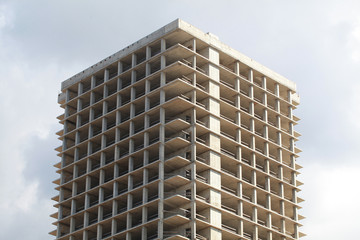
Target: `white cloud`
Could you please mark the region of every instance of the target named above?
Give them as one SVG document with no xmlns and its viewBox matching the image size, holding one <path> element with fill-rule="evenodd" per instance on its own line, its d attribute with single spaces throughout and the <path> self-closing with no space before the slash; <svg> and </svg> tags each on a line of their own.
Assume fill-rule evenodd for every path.
<svg viewBox="0 0 360 240">
<path fill-rule="evenodd" d="M 12 26 L 13 16 L 13 14 L 9 6 L 4 4 L 0 4 L 0 31 L 3 28 L 7 27 Z"/>
<path fill-rule="evenodd" d="M 356 218 L 360 215 L 360 208 L 358 204 L 360 196 L 360 189 L 358 186 L 358 174 L 360 171 L 360 164 L 352 165 L 341 165 L 341 159 L 339 159 L 339 165 L 330 165 L 315 163 L 307 164 L 302 179 L 307 180 L 304 187 L 301 196 L 307 201 L 303 204 L 304 210 L 301 214 L 304 214 L 308 218 L 303 222 L 304 226 L 302 230 L 309 236 L 304 239 L 325 239 L 329 240 L 344 239 L 353 239 L 353 237 L 359 235 L 360 231 L 358 227 L 358 222 Z"/>
<path fill-rule="evenodd" d="M 358 63 L 359 61 L 360 63 L 360 17 L 357 18 L 357 19 L 353 21 L 352 28 L 348 38 L 348 44 L 350 53 L 353 60 Z"/>
<path fill-rule="evenodd" d="M 359 130 L 360 111 L 358 107 L 360 87 L 358 83 L 360 54 L 360 19 L 358 15 L 360 1 L 298 1 L 294 3 L 255 1 L 241 4 L 236 1 L 220 5 L 199 0 L 191 9 L 185 4 L 174 5 L 166 0 L 157 5 L 149 3 L 134 17 L 131 11 L 119 13 L 122 4 L 114 0 L 100 6 L 94 1 L 74 1 L 67 0 L 55 3 L 43 0 L 27 1 L 16 0 L 6 1 L 0 4 L 0 108 L 0 126 L 3 126 L 0 136 L 0 187 L 5 197 L 0 197 L 1 226 L 0 239 L 19 239 L 38 240 L 49 239 L 47 232 L 51 230 L 49 214 L 55 211 L 51 206 L 52 187 L 51 182 L 56 171 L 51 167 L 58 159 L 53 149 L 57 143 L 54 131 L 61 128 L 56 119 L 61 112 L 56 99 L 62 81 L 98 60 L 116 51 L 174 19 L 180 17 L 205 31 L 212 31 L 228 44 L 270 67 L 296 81 L 301 90 L 302 104 L 296 114 L 300 111 L 302 120 L 299 126 L 303 135 L 300 142 L 304 151 L 300 160 L 304 166 L 302 179 L 305 183 L 303 196 L 306 200 L 303 213 L 306 217 L 304 231 L 310 236 L 306 239 L 352 239 L 358 228 L 353 224 L 359 212 L 358 208 L 349 209 L 360 196 L 356 186 L 356 175 L 360 169 L 354 156 L 358 155 L 356 148 L 349 148 L 348 142 L 358 143 L 357 131 L 349 131 L 354 127 Z M 138 7 L 135 2 L 126 4 L 132 8 Z M 22 232 L 15 231 L 20 225 Z M 202 14 L 197 14 L 200 7 Z"/>
</svg>

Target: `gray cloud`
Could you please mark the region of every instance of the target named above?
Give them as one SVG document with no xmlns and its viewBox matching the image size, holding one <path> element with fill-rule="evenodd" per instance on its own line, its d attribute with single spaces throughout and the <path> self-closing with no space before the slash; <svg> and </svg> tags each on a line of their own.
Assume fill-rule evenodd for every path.
<svg viewBox="0 0 360 240">
<path fill-rule="evenodd" d="M 298 162 L 305 167 L 301 180 L 305 182 L 303 196 L 306 200 L 302 214 L 310 217 L 303 222 L 310 239 L 320 236 L 316 229 L 308 226 L 318 226 L 322 229 L 332 228 L 331 224 L 314 215 L 315 208 L 323 216 L 331 217 L 327 210 L 321 207 L 320 197 L 333 192 L 316 174 L 326 177 L 336 174 L 343 177 L 350 168 L 359 169 L 357 156 L 358 138 L 360 131 L 358 103 L 359 75 L 360 37 L 360 20 L 357 11 L 360 7 L 360 2 L 353 0 L 339 1 L 253 1 L 249 2 L 230 0 L 220 2 L 216 1 L 120 1 L 111 0 L 100 2 L 92 0 L 66 1 L 57 2 L 42 0 L 27 1 L 17 0 L 2 0 L 0 6 L 0 87 L 3 91 L 0 98 L 1 119 L 0 125 L 5 126 L 0 137 L 0 187 L 7 197 L 0 199 L 0 209 L 6 222 L 0 220 L 4 230 L 0 234 L 1 239 L 23 239 L 36 240 L 49 239 L 47 232 L 52 229 L 48 215 L 55 211 L 49 198 L 55 194 L 51 181 L 57 177 L 52 166 L 58 159 L 53 149 L 59 144 L 54 133 L 60 127 L 55 118 L 61 111 L 56 102 L 56 97 L 60 87 L 60 82 L 139 39 L 178 17 L 182 18 L 205 32 L 209 31 L 219 36 L 222 41 L 297 83 L 301 98 L 301 104 L 295 114 L 302 118 L 297 130 L 303 134 L 299 146 L 304 150 Z M 326 240 L 339 239 L 341 230 L 347 227 L 344 223 L 331 231 L 333 237 L 327 235 Z M 337 206 L 341 199 L 335 198 L 329 203 Z M 356 229 L 347 229 L 350 237 L 357 233 Z M 14 231 L 20 226 L 23 232 Z M 345 180 L 339 176 L 339 183 Z M 12 175 L 17 177 L 10 182 Z M 360 196 L 356 191 L 353 197 Z"/>
</svg>

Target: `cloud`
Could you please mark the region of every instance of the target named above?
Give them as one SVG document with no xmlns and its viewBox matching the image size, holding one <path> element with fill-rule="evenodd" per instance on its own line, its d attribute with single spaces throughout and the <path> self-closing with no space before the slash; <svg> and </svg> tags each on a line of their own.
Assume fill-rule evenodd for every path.
<svg viewBox="0 0 360 240">
<path fill-rule="evenodd" d="M 156 5 L 151 2 L 126 2 L 126 8 L 137 11 L 124 11 L 124 2 L 110 0 L 105 4 L 87 0 L 54 2 L 43 0 L 26 1 L 16 0 L 4 0 L 0 5 L 0 107 L 1 111 L 0 124 L 3 128 L 0 137 L 0 187 L 4 197 L 0 198 L 1 226 L 0 239 L 15 239 L 42 240 L 49 239 L 47 232 L 53 229 L 49 215 L 54 212 L 50 198 L 54 195 L 52 181 L 57 177 L 52 166 L 59 159 L 53 150 L 59 143 L 54 133 L 61 128 L 55 117 L 63 112 L 56 102 L 61 82 L 94 63 L 121 49 L 178 17 L 183 19 L 205 31 L 209 31 L 219 36 L 222 41 L 296 82 L 303 102 L 294 113 L 302 118 L 297 130 L 303 134 L 298 145 L 304 150 L 299 161 L 304 166 L 302 179 L 305 183 L 303 196 L 306 200 L 303 213 L 306 217 L 304 231 L 309 234 L 308 239 L 352 239 L 357 230 L 352 221 L 359 213 L 358 208 L 349 208 L 359 196 L 355 177 L 359 170 L 357 155 L 360 112 L 358 106 L 360 88 L 356 76 L 360 75 L 358 64 L 360 60 L 360 20 L 358 16 L 360 2 L 356 0 L 331 1 L 255 1 L 244 3 L 229 0 L 222 4 L 212 1 L 160 1 Z M 332 213 L 346 220 L 334 220 Z"/>
<path fill-rule="evenodd" d="M 360 62 L 360 17 L 358 17 L 353 23 L 352 30 L 350 34 L 349 35 L 348 44 L 352 59 L 357 63 Z"/>
<path fill-rule="evenodd" d="M 307 180 L 304 187 L 301 195 L 305 200 L 304 206 L 304 211 L 299 214 L 305 214 L 306 218 L 303 222 L 304 226 L 302 230 L 309 236 L 304 239 L 353 239 L 353 237 L 359 235 L 360 231 L 356 217 L 360 215 L 360 209 L 358 206 L 358 200 L 360 197 L 360 189 L 358 186 L 358 173 L 360 170 L 360 164 L 350 166 L 346 164 L 341 164 L 341 159 L 338 159 L 340 164 L 334 165 L 319 164 L 316 160 L 314 163 L 306 164 L 306 170 L 302 175 L 301 179 Z"/>
</svg>

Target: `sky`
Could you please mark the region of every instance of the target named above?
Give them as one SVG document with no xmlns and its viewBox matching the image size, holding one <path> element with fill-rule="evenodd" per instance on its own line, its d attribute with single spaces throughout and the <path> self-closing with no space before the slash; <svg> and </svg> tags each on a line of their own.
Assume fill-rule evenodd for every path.
<svg viewBox="0 0 360 240">
<path fill-rule="evenodd" d="M 288 0 L 258 1 L 228 0 L 219 1 L 207 0 L 120 1 L 112 0 L 97 1 L 91 0 L 63 1 L 35 0 L 30 1 L 12 0 L 0 0 L 0 200 L 0 239 L 26 240 L 39 240 L 52 239 L 47 233 L 55 229 L 49 216 L 56 211 L 51 198 L 57 194 L 52 183 L 58 177 L 53 165 L 61 160 L 53 149 L 62 144 L 54 133 L 62 128 L 56 117 L 63 113 L 57 102 L 61 82 L 174 20 L 180 18 L 204 31 L 218 35 L 221 41 L 291 80 L 296 83 L 302 102 L 294 113 L 302 119 L 295 129 L 303 135 L 297 144 L 303 151 L 297 162 L 304 167 L 298 179 L 304 183 L 299 196 L 305 199 L 300 214 L 305 216 L 301 230 L 307 234 L 304 240 L 324 239 L 328 240 L 351 239 L 360 234 L 359 208 L 360 191 L 359 182 L 360 163 L 359 159 L 360 111 L 360 1 L 356 0 Z"/>
</svg>

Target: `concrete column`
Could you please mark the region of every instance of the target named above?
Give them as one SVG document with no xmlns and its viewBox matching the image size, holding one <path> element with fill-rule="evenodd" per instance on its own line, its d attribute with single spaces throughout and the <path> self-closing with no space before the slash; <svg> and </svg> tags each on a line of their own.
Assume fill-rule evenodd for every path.
<svg viewBox="0 0 360 240">
<path fill-rule="evenodd" d="M 191 181 L 190 185 L 191 195 L 191 204 L 190 208 L 191 214 L 191 220 L 190 224 L 191 232 L 191 238 L 194 239 L 196 238 L 196 185 L 196 109 L 192 107 L 191 112 L 191 164 Z M 196 92 L 193 92 L 193 93 L 192 97 L 195 102 L 196 100 Z"/>
<path fill-rule="evenodd" d="M 272 224 L 272 218 L 271 213 L 266 213 L 266 226 L 269 228 L 271 228 Z"/>
<path fill-rule="evenodd" d="M 278 168 L 278 178 L 281 180 L 283 180 L 283 168 L 284 167 L 280 166 Z"/>
<path fill-rule="evenodd" d="M 151 66 L 149 62 L 147 62 L 145 66 L 145 76 L 149 76 L 151 73 Z"/>
<path fill-rule="evenodd" d="M 160 110 L 160 117 L 159 138 L 160 143 L 159 148 L 159 157 L 160 161 L 159 166 L 159 178 L 160 180 L 158 186 L 159 203 L 158 204 L 158 214 L 159 218 L 158 227 L 158 238 L 163 239 L 163 235 L 164 209 L 164 172 L 165 150 L 165 109 L 161 107 Z"/>
<path fill-rule="evenodd" d="M 242 187 L 242 183 L 240 180 L 237 185 L 237 196 L 241 198 L 242 198 L 242 193 L 243 193 L 242 189 L 243 185 Z M 242 179 L 242 165 L 240 164 L 236 165 L 238 166 L 237 173 L 237 177 L 240 179 Z"/>
<path fill-rule="evenodd" d="M 269 229 L 270 228 L 272 227 L 271 214 L 272 213 L 267 213 L 266 216 L 266 225 Z M 272 232 L 270 231 L 267 232 L 266 240 L 272 240 Z"/>
<path fill-rule="evenodd" d="M 133 204 L 133 198 L 132 194 L 128 194 L 127 197 L 127 210 L 130 210 L 132 208 Z M 133 187 L 129 188 L 127 189 L 133 189 L 131 188 Z M 132 184 L 131 185 L 132 187 Z"/>
<path fill-rule="evenodd" d="M 294 238 L 296 239 L 299 239 L 299 228 L 298 224 L 294 224 L 294 236 L 295 234 Z"/>
<path fill-rule="evenodd" d="M 253 229 L 253 240 L 258 240 L 258 227 L 256 224 Z"/>
<path fill-rule="evenodd" d="M 285 207 L 284 200 L 280 200 L 279 206 L 280 210 L 280 213 L 281 215 L 285 215 Z"/>
<path fill-rule="evenodd" d="M 166 40 L 162 38 L 161 41 L 160 45 L 161 43 L 161 52 L 164 52 L 166 49 Z"/>
<path fill-rule="evenodd" d="M 77 146 L 74 150 L 74 161 L 78 161 L 79 159 L 79 149 Z"/>
<path fill-rule="evenodd" d="M 280 95 L 280 85 L 277 83 L 275 83 L 274 93 L 278 98 Z"/>
<path fill-rule="evenodd" d="M 102 225 L 98 224 L 100 225 L 97 225 L 97 240 L 101 240 L 102 238 Z"/>
<path fill-rule="evenodd" d="M 114 235 L 116 234 L 117 230 L 117 220 L 116 219 L 112 219 L 111 226 L 111 234 Z"/>
<path fill-rule="evenodd" d="M 243 221 L 244 220 L 240 219 L 238 225 L 237 232 L 239 235 L 243 235 L 244 232 Z M 238 203 L 238 209 L 237 214 L 242 217 L 243 215 L 243 202 L 241 199 Z"/>
<path fill-rule="evenodd" d="M 266 208 L 270 210 L 272 209 L 271 204 L 271 194 L 266 194 Z"/>
<path fill-rule="evenodd" d="M 108 81 L 109 79 L 109 69 L 105 69 L 104 72 L 104 82 Z"/>
<path fill-rule="evenodd" d="M 270 192 L 270 177 L 266 176 L 265 179 L 265 189 Z"/>
<path fill-rule="evenodd" d="M 91 107 L 89 111 L 89 120 L 90 122 L 94 120 L 95 116 L 95 113 L 93 108 Z"/>
<path fill-rule="evenodd" d="M 146 46 L 146 60 L 150 59 L 151 57 L 151 47 L 150 46 Z"/>
<path fill-rule="evenodd" d="M 161 55 L 160 59 L 160 63 L 161 69 L 164 69 L 166 66 L 166 57 L 163 55 Z"/>
<path fill-rule="evenodd" d="M 90 226 L 89 225 L 89 212 L 85 211 L 84 214 L 84 227 Z"/>
<path fill-rule="evenodd" d="M 291 155 L 290 158 L 290 164 L 293 169 L 297 168 L 296 167 L 296 160 L 295 155 Z"/>
<path fill-rule="evenodd" d="M 70 98 L 70 90 L 68 89 L 66 89 L 65 94 L 65 101 L 66 103 L 69 102 Z"/>
<path fill-rule="evenodd" d="M 197 51 L 197 47 L 196 43 L 197 45 L 196 38 L 195 38 L 193 39 L 192 40 L 192 49 L 195 53 Z"/>
<path fill-rule="evenodd" d="M 102 203 L 104 200 L 104 188 L 100 187 L 99 190 L 99 203 Z"/>
<path fill-rule="evenodd" d="M 136 82 L 137 76 L 137 72 L 134 70 L 132 70 L 131 73 L 131 84 L 134 84 Z"/>
<path fill-rule="evenodd" d="M 88 232 L 89 231 L 85 230 L 84 229 L 83 233 L 82 237 L 83 235 L 82 240 L 88 240 Z"/>
<path fill-rule="evenodd" d="M 253 82 L 253 70 L 251 69 L 249 69 L 248 74 L 248 80 L 251 82 Z"/>
<path fill-rule="evenodd" d="M 289 90 L 287 92 L 287 99 L 290 104 L 292 104 L 292 92 L 293 91 Z"/>
<path fill-rule="evenodd" d="M 76 196 L 77 194 L 77 182 L 73 182 L 72 185 L 72 196 Z"/>
<path fill-rule="evenodd" d="M 257 209 L 258 208 L 254 206 L 252 209 L 252 219 L 255 223 L 259 222 L 256 220 L 258 220 Z M 257 240 L 257 238 L 255 239 Z"/>
<path fill-rule="evenodd" d="M 290 143 L 289 150 L 292 152 L 296 151 L 295 150 L 295 142 L 294 138 L 290 138 Z"/>
<path fill-rule="evenodd" d="M 285 219 L 282 218 L 280 221 L 281 227 L 280 228 L 282 233 L 285 233 L 286 232 L 286 228 Z"/>
<path fill-rule="evenodd" d="M 293 119 L 293 110 L 292 106 L 289 106 L 288 109 L 288 117 L 291 119 Z"/>
<path fill-rule="evenodd" d="M 123 65 L 121 61 L 119 61 L 118 64 L 117 69 L 118 67 L 118 75 L 120 75 L 123 71 Z"/>
<path fill-rule="evenodd" d="M 91 177 L 90 176 L 86 176 L 85 190 L 87 191 L 91 189 Z"/>
<path fill-rule="evenodd" d="M 96 84 L 96 78 L 93 74 L 93 76 L 91 76 L 91 89 L 95 88 Z"/>
<path fill-rule="evenodd" d="M 83 104 L 82 103 L 82 99 L 80 98 L 78 99 L 77 100 L 77 112 L 80 112 L 82 109 Z"/>
<path fill-rule="evenodd" d="M 234 72 L 236 75 L 240 75 L 240 62 L 238 61 L 236 61 L 234 65 Z M 239 90 L 239 88 L 236 88 L 236 90 Z M 240 85 L 237 86 L 240 87 Z"/>
<path fill-rule="evenodd" d="M 147 240 L 147 228 L 146 227 L 142 227 L 141 232 L 141 240 Z"/>
<path fill-rule="evenodd" d="M 135 67 L 137 62 L 137 56 L 134 52 L 132 55 L 132 67 Z"/>
<path fill-rule="evenodd" d="M 102 118 L 102 132 L 105 132 L 107 127 L 107 118 Z"/>
<path fill-rule="evenodd" d="M 208 110 L 215 114 L 215 116 L 209 116 L 209 128 L 216 133 L 220 133 L 220 106 L 219 102 L 220 92 L 219 83 L 220 79 L 219 64 L 219 53 L 216 49 L 209 47 L 203 50 L 204 56 L 209 59 L 209 63 L 205 66 L 205 70 L 211 79 L 215 80 L 215 82 L 211 81 L 208 82 L 209 88 Z M 210 204 L 219 208 L 221 208 L 221 159 L 218 153 L 210 150 L 208 154 L 209 165 L 213 168 L 207 172 L 208 183 L 213 187 L 209 190 L 209 196 Z M 221 211 L 216 208 L 210 207 L 207 214 L 209 219 L 209 223 L 218 228 L 208 227 L 207 237 L 210 239 L 222 239 L 221 231 L 216 228 L 222 229 Z M 210 134 L 208 141 L 210 148 L 220 152 L 220 139 L 218 135 Z"/>
<path fill-rule="evenodd" d="M 108 85 L 104 85 L 103 93 L 103 97 L 105 98 L 109 96 L 109 89 Z"/>
<path fill-rule="evenodd" d="M 84 84 L 80 82 L 79 84 L 78 82 L 78 93 L 77 91 L 78 96 L 84 93 L 83 90 L 83 86 Z"/>
<path fill-rule="evenodd" d="M 269 142 L 264 142 L 264 147 L 263 145 L 264 149 L 263 147 L 264 153 L 264 155 L 269 156 Z M 266 134 L 267 137 L 267 131 L 263 131 L 265 132 L 264 135 Z"/>
<path fill-rule="evenodd" d="M 292 171 L 291 174 L 291 182 L 294 186 L 298 185 L 296 183 L 297 179 L 297 175 L 295 171 Z"/>
<path fill-rule="evenodd" d="M 122 84 L 122 80 L 123 79 L 119 78 L 117 80 L 117 91 L 120 91 L 121 90 L 123 86 Z"/>
<path fill-rule="evenodd" d="M 292 189 L 292 202 L 296 204 L 297 204 L 297 191 L 294 187 L 294 189 Z"/>
</svg>

